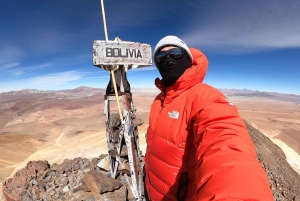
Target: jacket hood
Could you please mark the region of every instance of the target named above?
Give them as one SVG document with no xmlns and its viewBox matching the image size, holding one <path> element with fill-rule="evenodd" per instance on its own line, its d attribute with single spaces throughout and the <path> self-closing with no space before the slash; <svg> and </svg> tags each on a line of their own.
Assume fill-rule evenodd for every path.
<svg viewBox="0 0 300 201">
<path fill-rule="evenodd" d="M 157 78 L 156 77 L 155 84 L 159 90 L 160 89 L 163 94 L 166 93 L 165 96 L 165 103 L 167 103 L 172 100 L 184 91 L 190 88 L 195 85 L 195 84 L 200 83 L 203 81 L 207 71 L 208 65 L 208 61 L 206 57 L 201 51 L 194 48 L 189 48 L 191 53 L 193 57 L 192 66 L 185 71 L 178 79 L 175 83 L 166 88 L 165 88 L 161 79 Z"/>
</svg>

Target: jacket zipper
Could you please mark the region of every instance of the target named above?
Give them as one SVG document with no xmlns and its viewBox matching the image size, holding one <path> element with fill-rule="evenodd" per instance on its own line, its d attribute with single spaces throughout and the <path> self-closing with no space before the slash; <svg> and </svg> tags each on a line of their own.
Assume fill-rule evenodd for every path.
<svg viewBox="0 0 300 201">
<path fill-rule="evenodd" d="M 164 87 L 163 93 L 161 97 L 161 107 L 157 114 L 156 115 L 155 121 L 153 129 L 153 132 L 155 130 L 155 126 L 157 122 L 158 118 L 158 117 L 163 109 L 164 106 L 164 102 L 166 95 L 165 96 L 166 92 L 165 94 L 166 89 Z"/>
<path fill-rule="evenodd" d="M 166 97 L 166 88 L 164 88 L 164 93 L 162 99 L 162 108 L 164 105 L 164 101 Z"/>
</svg>

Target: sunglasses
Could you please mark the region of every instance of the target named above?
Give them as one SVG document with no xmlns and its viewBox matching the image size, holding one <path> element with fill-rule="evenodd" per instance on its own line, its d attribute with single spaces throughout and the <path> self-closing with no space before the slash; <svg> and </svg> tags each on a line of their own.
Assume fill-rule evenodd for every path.
<svg viewBox="0 0 300 201">
<path fill-rule="evenodd" d="M 183 57 L 184 53 L 184 51 L 180 48 L 173 48 L 167 51 L 163 51 L 159 52 L 155 55 L 155 59 L 157 63 L 161 63 L 165 61 L 167 56 L 169 56 L 174 59 L 179 59 Z"/>
</svg>

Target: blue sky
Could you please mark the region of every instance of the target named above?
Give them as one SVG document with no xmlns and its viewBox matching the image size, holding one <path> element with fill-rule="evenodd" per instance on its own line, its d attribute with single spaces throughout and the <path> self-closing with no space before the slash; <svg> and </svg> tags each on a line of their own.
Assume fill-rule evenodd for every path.
<svg viewBox="0 0 300 201">
<path fill-rule="evenodd" d="M 270 0 L 266 1 L 256 0 L 173 1 L 169 0 L 160 1 L 156 0 L 147 1 L 133 0 L 104 0 L 109 40 L 113 40 L 117 35 L 123 40 L 150 44 L 153 48 L 160 39 L 167 35 L 175 35 L 181 38 L 190 46 L 200 49 L 208 57 L 209 63 L 208 71 L 204 82 L 217 88 L 253 89 L 253 90 L 300 94 L 300 0 Z M 109 73 L 92 65 L 92 46 L 93 40 L 105 40 L 102 17 L 100 0 L 29 0 L 23 1 L 11 0 L 7 1 L 1 0 L 0 15 L 0 92 L 27 88 L 42 89 L 65 89 L 85 86 L 106 88 L 109 78 Z M 154 79 L 160 76 L 155 67 L 153 66 L 128 71 L 128 79 L 132 87 L 154 87 Z"/>
</svg>

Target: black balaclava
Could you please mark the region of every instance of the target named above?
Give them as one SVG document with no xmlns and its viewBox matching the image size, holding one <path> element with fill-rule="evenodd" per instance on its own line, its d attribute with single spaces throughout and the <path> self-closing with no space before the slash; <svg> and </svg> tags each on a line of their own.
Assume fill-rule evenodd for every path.
<svg viewBox="0 0 300 201">
<path fill-rule="evenodd" d="M 184 54 L 182 58 L 178 59 L 173 59 L 172 57 L 168 56 L 165 61 L 161 63 L 157 63 L 157 67 L 163 79 L 162 80 L 164 84 L 165 87 L 167 87 L 175 83 L 180 76 L 185 72 L 185 70 L 191 67 L 191 62 L 189 58 L 186 53 L 185 51 Z"/>
</svg>

